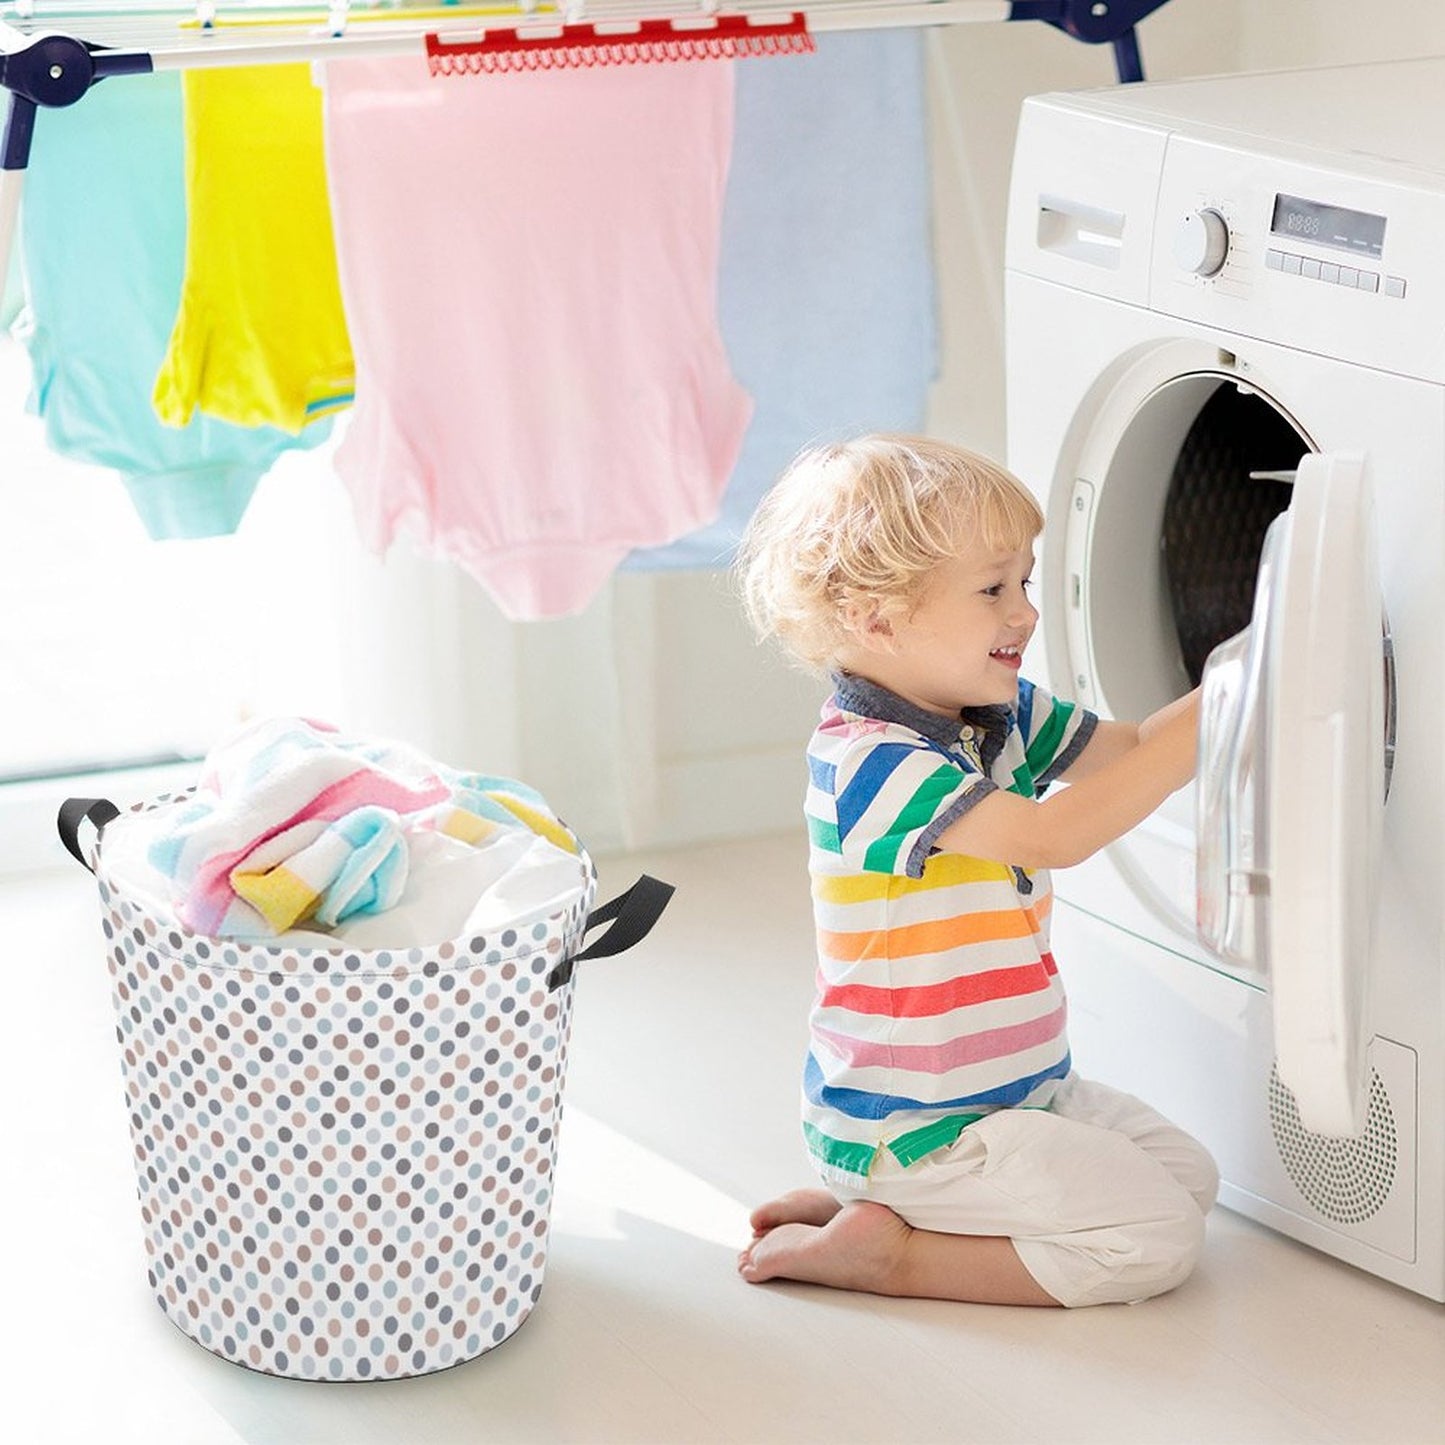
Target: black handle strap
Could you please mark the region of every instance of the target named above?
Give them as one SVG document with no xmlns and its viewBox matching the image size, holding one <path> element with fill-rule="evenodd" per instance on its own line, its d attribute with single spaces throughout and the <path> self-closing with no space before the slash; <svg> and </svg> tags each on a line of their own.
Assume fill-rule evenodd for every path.
<svg viewBox="0 0 1445 1445">
<path fill-rule="evenodd" d="M 62 804 L 58 812 L 57 826 L 60 839 L 71 855 L 89 870 L 91 866 L 79 844 L 79 830 L 83 821 L 90 821 L 98 832 L 121 812 L 109 799 L 83 798 L 71 798 Z"/>
<path fill-rule="evenodd" d="M 647 936 L 666 908 L 675 890 L 674 886 L 644 874 L 624 893 L 595 909 L 589 914 L 583 934 L 604 923 L 613 924 L 604 934 L 588 947 L 557 965 L 547 977 L 547 988 L 552 991 L 569 981 L 576 963 L 583 959 L 612 956 L 631 948 Z"/>
</svg>

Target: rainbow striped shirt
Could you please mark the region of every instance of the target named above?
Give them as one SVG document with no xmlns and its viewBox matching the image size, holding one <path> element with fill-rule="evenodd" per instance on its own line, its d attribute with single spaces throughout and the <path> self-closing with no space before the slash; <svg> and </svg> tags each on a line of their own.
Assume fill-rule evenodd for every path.
<svg viewBox="0 0 1445 1445">
<path fill-rule="evenodd" d="M 849 1181 L 867 1175 L 884 1146 L 905 1166 L 954 1141 L 966 1125 L 999 1107 L 1044 1107 L 1070 1067 L 1064 991 L 1049 950 L 1050 881 L 1047 873 L 933 850 L 938 834 L 999 787 L 1035 798 L 1077 758 L 1097 725 L 1096 716 L 1020 678 L 1017 705 L 966 709 L 958 720 L 930 713 L 859 677 L 838 676 L 808 749 L 810 783 L 805 803 L 819 963 L 803 1089 L 803 1129 L 818 1169 Z"/>
</svg>

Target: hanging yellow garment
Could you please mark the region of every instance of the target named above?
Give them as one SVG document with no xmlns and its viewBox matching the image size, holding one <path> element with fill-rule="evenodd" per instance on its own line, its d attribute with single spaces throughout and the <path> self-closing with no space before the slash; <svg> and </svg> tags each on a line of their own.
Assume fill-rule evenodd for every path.
<svg viewBox="0 0 1445 1445">
<path fill-rule="evenodd" d="M 242 426 L 270 425 L 292 433 L 352 402 L 354 367 L 341 298 L 324 164 L 321 97 L 306 64 L 192 70 L 184 73 L 187 235 L 185 276 L 178 314 L 153 392 L 153 405 L 163 423 L 183 427 L 196 411 Z"/>
</svg>

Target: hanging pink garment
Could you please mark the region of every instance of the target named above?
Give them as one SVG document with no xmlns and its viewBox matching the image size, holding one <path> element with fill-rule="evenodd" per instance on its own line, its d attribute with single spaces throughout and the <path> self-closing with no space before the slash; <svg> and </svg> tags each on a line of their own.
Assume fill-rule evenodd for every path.
<svg viewBox="0 0 1445 1445">
<path fill-rule="evenodd" d="M 336 460 L 369 545 L 384 551 L 404 524 L 477 576 L 511 619 L 561 616 L 584 608 L 629 549 L 669 541 L 715 517 L 752 405 L 731 374 L 715 318 L 718 236 L 732 132 L 733 77 L 731 62 L 616 65 L 595 69 L 431 78 L 421 58 L 328 62 L 325 81 L 328 166 L 342 289 L 357 365 L 356 410 Z"/>
</svg>

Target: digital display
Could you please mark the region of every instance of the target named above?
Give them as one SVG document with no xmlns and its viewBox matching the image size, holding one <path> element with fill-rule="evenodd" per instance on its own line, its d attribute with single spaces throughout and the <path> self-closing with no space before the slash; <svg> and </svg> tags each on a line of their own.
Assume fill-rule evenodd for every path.
<svg viewBox="0 0 1445 1445">
<path fill-rule="evenodd" d="M 1379 260 L 1381 256 L 1386 224 L 1384 217 L 1280 193 L 1276 195 L 1271 228 L 1272 234 Z"/>
</svg>

